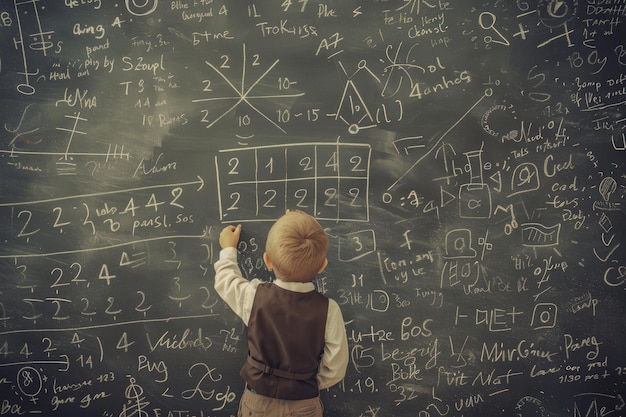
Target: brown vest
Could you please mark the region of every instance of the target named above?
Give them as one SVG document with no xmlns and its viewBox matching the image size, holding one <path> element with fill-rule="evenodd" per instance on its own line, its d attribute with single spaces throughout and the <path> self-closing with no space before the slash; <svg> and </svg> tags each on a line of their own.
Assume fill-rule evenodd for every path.
<svg viewBox="0 0 626 417">
<path fill-rule="evenodd" d="M 328 305 L 328 298 L 315 291 L 302 293 L 286 290 L 270 283 L 262 283 L 257 289 L 248 324 L 248 359 L 241 369 L 240 374 L 244 381 L 260 395 L 276 398 L 292 400 L 312 398 L 319 396 L 317 377 L 319 362 L 323 352 Z"/>
</svg>

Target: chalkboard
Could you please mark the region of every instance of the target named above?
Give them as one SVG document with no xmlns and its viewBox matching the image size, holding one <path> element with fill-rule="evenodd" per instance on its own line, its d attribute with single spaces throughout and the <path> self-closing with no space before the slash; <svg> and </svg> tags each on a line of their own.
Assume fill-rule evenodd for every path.
<svg viewBox="0 0 626 417">
<path fill-rule="evenodd" d="M 317 217 L 330 237 L 329 268 L 314 281 L 319 290 L 339 303 L 346 322 L 351 360 L 343 383 L 321 393 L 326 415 L 355 417 L 396 416 L 552 416 L 597 417 L 626 415 L 626 271 L 624 213 L 626 134 L 626 6 L 622 0 L 471 0 L 271 1 L 197 0 L 7 0 L 0 3 L 0 280 L 0 416 L 190 417 L 234 416 L 244 387 L 237 373 L 246 356 L 246 328 L 212 289 L 219 231 L 227 224 L 244 224 L 238 259 L 246 277 L 273 278 L 261 262 L 267 229 L 286 209 L 299 208 Z"/>
</svg>

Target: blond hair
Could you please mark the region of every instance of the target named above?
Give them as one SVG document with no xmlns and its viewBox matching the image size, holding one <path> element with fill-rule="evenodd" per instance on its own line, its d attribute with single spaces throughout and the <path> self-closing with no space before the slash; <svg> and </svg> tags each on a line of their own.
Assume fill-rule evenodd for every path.
<svg viewBox="0 0 626 417">
<path fill-rule="evenodd" d="M 301 282 L 311 282 L 315 276 L 325 265 L 328 246 L 328 238 L 320 224 L 311 216 L 301 211 L 295 211 L 288 211 L 274 223 L 268 234 L 266 244 L 266 254 L 270 259 L 277 278 L 284 281 Z"/>
</svg>

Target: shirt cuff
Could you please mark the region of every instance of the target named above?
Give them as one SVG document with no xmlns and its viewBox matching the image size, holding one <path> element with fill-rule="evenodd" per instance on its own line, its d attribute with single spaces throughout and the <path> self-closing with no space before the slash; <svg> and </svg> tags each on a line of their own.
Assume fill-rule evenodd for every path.
<svg viewBox="0 0 626 417">
<path fill-rule="evenodd" d="M 237 256 L 238 250 L 234 247 L 228 247 L 224 248 L 220 251 L 219 256 L 220 260 L 224 259 L 228 259 L 236 261 L 237 260 Z"/>
</svg>

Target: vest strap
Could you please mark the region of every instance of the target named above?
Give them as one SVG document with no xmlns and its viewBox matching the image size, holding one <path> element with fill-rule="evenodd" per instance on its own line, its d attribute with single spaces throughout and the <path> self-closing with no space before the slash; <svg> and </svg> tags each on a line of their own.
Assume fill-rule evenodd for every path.
<svg viewBox="0 0 626 417">
<path fill-rule="evenodd" d="M 247 360 L 248 364 L 249 364 L 256 369 L 261 370 L 265 374 L 270 375 L 274 375 L 283 378 L 293 380 L 306 380 L 311 378 L 316 375 L 317 371 L 307 372 L 309 373 L 303 373 L 289 372 L 271 367 L 263 363 L 256 360 L 249 355 L 248 354 Z"/>
</svg>

